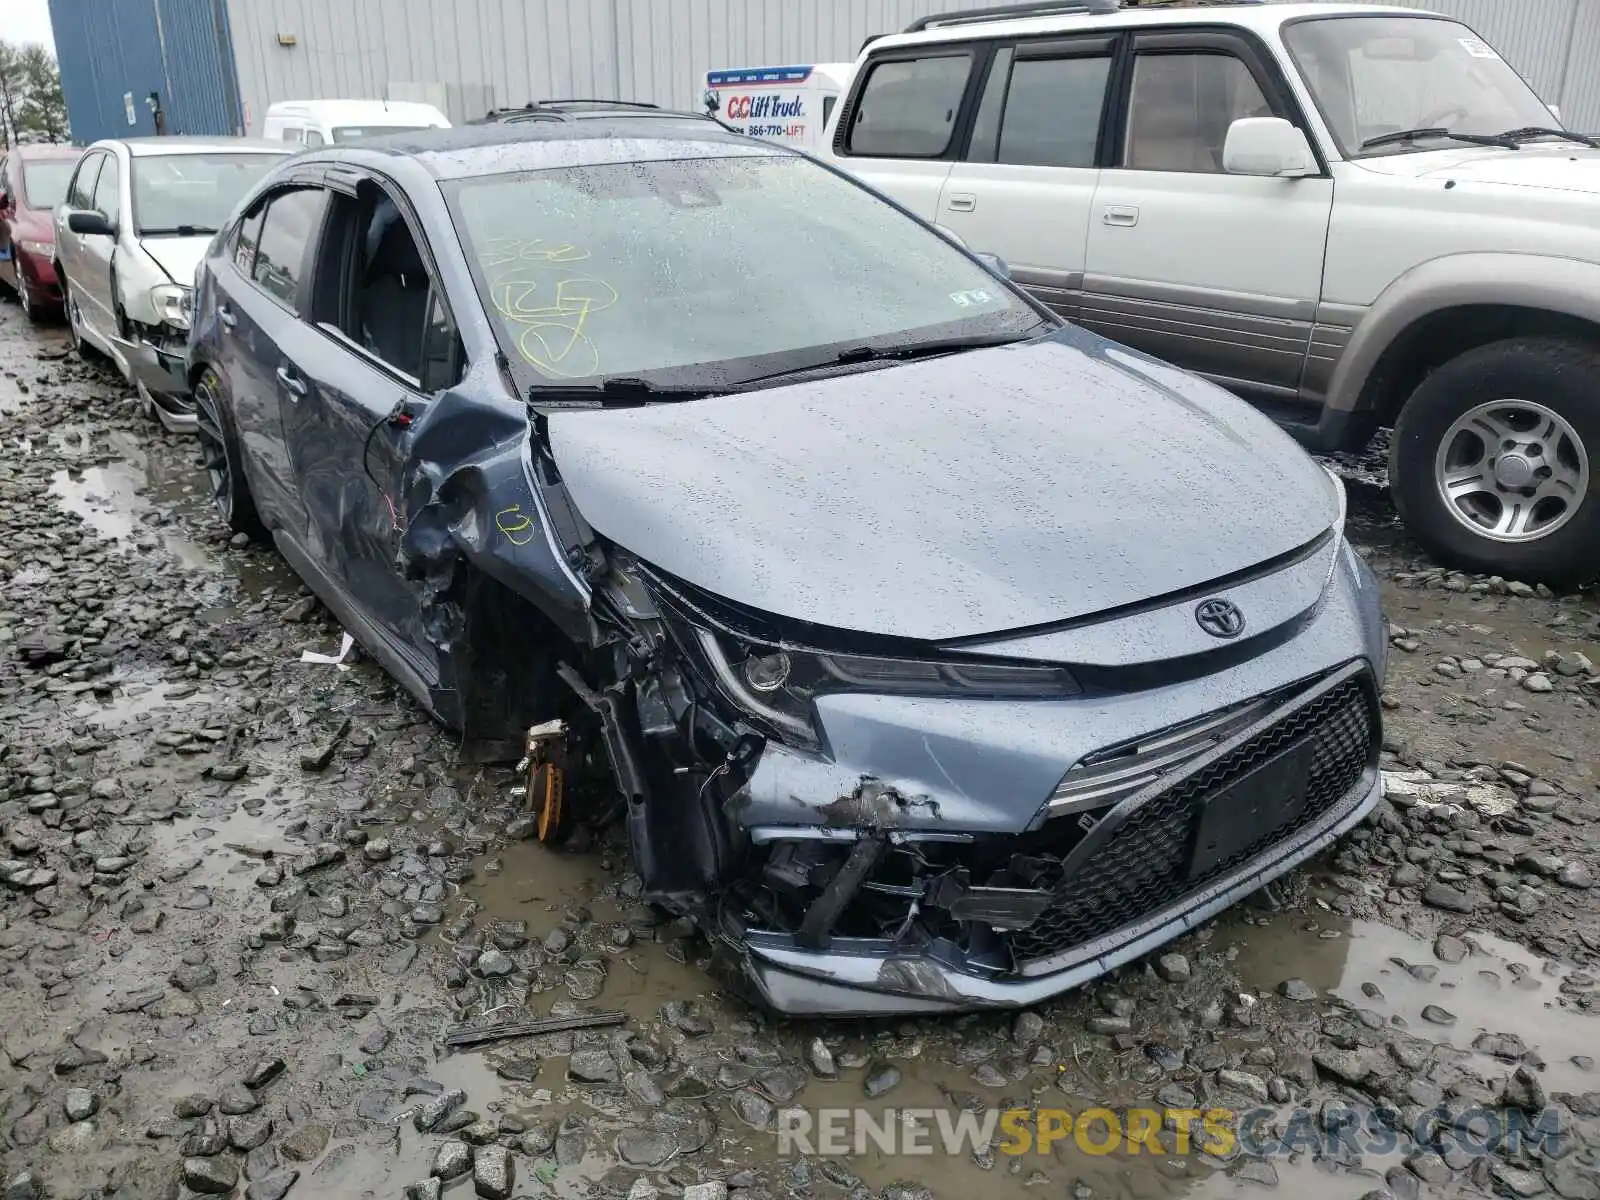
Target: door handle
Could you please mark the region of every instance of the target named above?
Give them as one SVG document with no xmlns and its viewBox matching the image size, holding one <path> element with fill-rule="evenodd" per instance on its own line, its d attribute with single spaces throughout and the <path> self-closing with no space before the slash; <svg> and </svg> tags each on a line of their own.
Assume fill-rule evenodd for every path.
<svg viewBox="0 0 1600 1200">
<path fill-rule="evenodd" d="M 949 197 L 947 206 L 951 211 L 964 212 L 975 211 L 976 201 L 975 195 L 968 193 L 955 193 Z"/>
<path fill-rule="evenodd" d="M 238 319 L 228 306 L 224 304 L 218 307 L 218 317 L 223 327 L 230 330 L 236 327 Z"/>
<path fill-rule="evenodd" d="M 277 381 L 297 399 L 305 396 L 308 392 L 308 386 L 305 381 L 287 367 L 279 367 L 276 372 Z"/>
<path fill-rule="evenodd" d="M 1132 206 L 1113 205 L 1105 209 L 1103 215 L 1104 223 L 1111 226 L 1128 227 L 1136 226 L 1139 219 L 1139 208 Z"/>
</svg>

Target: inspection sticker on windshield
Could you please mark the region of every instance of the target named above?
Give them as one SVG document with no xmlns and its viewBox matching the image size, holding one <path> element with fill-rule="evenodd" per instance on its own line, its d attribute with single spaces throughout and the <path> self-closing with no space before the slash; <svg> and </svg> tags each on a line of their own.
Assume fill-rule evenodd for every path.
<svg viewBox="0 0 1600 1200">
<path fill-rule="evenodd" d="M 1458 41 L 1469 55 L 1476 58 L 1491 59 L 1496 59 L 1500 57 L 1494 49 L 1480 39 L 1468 37 L 1469 38 L 1459 38 Z"/>
<path fill-rule="evenodd" d="M 994 295 L 983 288 L 950 293 L 950 297 L 958 306 L 967 307 L 991 303 L 994 299 Z"/>
</svg>

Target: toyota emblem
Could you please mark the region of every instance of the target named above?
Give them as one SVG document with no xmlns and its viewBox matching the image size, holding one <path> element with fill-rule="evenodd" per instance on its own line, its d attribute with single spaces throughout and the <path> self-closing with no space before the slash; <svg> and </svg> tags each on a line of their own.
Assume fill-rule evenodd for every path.
<svg viewBox="0 0 1600 1200">
<path fill-rule="evenodd" d="M 1196 610 L 1196 619 L 1201 628 L 1210 635 L 1222 639 L 1231 639 L 1238 636 L 1245 628 L 1245 618 L 1239 607 L 1230 601 L 1222 599 L 1211 599 L 1200 604 Z"/>
</svg>

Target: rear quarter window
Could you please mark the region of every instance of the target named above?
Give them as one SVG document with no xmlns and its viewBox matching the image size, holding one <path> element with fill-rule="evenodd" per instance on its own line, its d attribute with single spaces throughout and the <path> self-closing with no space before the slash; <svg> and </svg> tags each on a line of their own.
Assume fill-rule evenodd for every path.
<svg viewBox="0 0 1600 1200">
<path fill-rule="evenodd" d="M 871 157 L 936 158 L 948 151 L 972 65 L 972 56 L 968 51 L 883 61 L 871 66 L 852 112 L 845 147 L 850 154 Z"/>
</svg>

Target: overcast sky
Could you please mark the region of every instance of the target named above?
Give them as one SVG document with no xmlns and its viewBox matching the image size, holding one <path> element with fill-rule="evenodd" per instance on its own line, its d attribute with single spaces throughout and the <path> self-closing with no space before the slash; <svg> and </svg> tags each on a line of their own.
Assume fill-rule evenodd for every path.
<svg viewBox="0 0 1600 1200">
<path fill-rule="evenodd" d="M 48 6 L 48 0 L 3 0 L 0 4 L 0 37 L 13 42 L 42 44 L 54 52 L 54 46 Z"/>
</svg>

